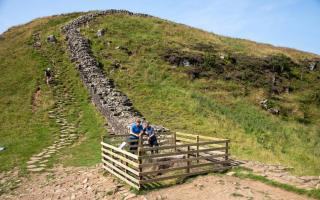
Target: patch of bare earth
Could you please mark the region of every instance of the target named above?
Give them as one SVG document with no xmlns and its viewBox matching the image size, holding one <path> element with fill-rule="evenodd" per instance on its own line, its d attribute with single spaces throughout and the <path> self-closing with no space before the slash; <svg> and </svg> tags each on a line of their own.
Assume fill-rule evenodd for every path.
<svg viewBox="0 0 320 200">
<path fill-rule="evenodd" d="M 23 181 L 20 187 L 7 194 L 3 194 L 0 199 L 7 200 L 13 200 L 20 199 L 24 200 L 61 199 L 67 199 L 71 200 L 76 199 L 116 199 L 155 200 L 170 199 L 179 200 L 194 199 L 198 200 L 217 199 L 266 199 L 277 200 L 283 199 L 298 200 L 307 199 L 309 198 L 292 193 L 251 180 L 241 179 L 229 176 L 219 176 L 211 175 L 199 177 L 187 183 L 157 190 L 151 191 L 144 195 L 136 195 L 129 191 L 128 187 L 119 183 L 117 179 L 108 174 L 104 174 L 104 170 L 99 165 L 94 167 L 66 167 L 68 168 L 59 167 L 40 173 L 32 173 L 29 179 Z"/>
<path fill-rule="evenodd" d="M 282 190 L 278 188 L 272 187 L 260 182 L 255 181 L 246 179 L 240 179 L 235 177 L 227 176 L 217 176 L 211 175 L 209 176 L 205 176 L 199 177 L 192 181 L 192 182 L 163 189 L 155 191 L 149 193 L 143 197 L 137 197 L 134 199 L 162 200 L 162 199 L 175 200 L 185 200 L 189 199 L 202 200 L 209 200 L 213 199 L 222 200 L 244 199 L 265 200 L 265 199 L 272 200 L 299 200 L 310 199 L 307 197 L 303 196 L 292 193 Z"/>
<path fill-rule="evenodd" d="M 22 183 L 20 187 L 8 194 L 3 194 L 0 199 L 5 200 L 30 200 L 63 199 L 67 199 L 71 200 L 76 199 L 123 199 L 128 196 L 133 196 L 135 195 L 130 193 L 128 188 L 121 184 L 110 175 L 104 175 L 100 166 L 93 167 L 66 167 L 68 168 L 59 167 L 40 173 L 33 173 L 29 179 Z"/>
<path fill-rule="evenodd" d="M 36 90 L 33 95 L 32 98 L 32 110 L 34 113 L 36 109 L 39 104 L 41 92 L 41 90 L 39 86 L 37 86 Z"/>
</svg>

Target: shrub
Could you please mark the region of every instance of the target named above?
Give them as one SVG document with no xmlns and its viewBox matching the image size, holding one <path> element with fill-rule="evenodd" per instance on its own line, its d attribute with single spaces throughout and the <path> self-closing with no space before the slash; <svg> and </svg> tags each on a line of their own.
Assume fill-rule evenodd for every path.
<svg viewBox="0 0 320 200">
<path fill-rule="evenodd" d="M 268 63 L 266 67 L 273 72 L 280 74 L 284 72 L 288 72 L 289 73 L 291 72 L 291 68 L 297 66 L 297 64 L 292 61 L 291 58 L 288 57 L 282 54 L 277 54 L 271 56 L 267 59 Z"/>
<path fill-rule="evenodd" d="M 207 53 L 206 55 L 205 53 L 204 60 L 204 61 L 202 65 L 205 69 L 209 70 L 215 67 L 217 63 L 217 60 L 216 55 Z"/>
</svg>

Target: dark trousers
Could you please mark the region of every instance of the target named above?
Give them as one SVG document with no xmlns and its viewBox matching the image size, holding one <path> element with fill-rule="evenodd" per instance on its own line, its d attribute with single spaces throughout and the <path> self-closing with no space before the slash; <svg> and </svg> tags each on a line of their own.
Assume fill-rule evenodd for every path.
<svg viewBox="0 0 320 200">
<path fill-rule="evenodd" d="M 135 153 L 137 151 L 138 147 L 137 148 L 138 144 L 138 140 L 137 142 L 136 140 L 140 139 L 136 137 L 130 137 L 129 139 L 129 147 L 129 151 Z M 130 141 L 130 140 L 134 140 L 132 141 Z"/>
<path fill-rule="evenodd" d="M 151 139 L 147 142 L 149 142 L 149 146 L 152 147 L 158 147 L 159 145 L 157 141 L 156 137 L 151 137 L 153 138 L 149 138 Z M 151 150 L 152 155 L 154 152 L 154 150 Z M 158 150 L 155 150 L 156 153 L 158 153 Z"/>
</svg>

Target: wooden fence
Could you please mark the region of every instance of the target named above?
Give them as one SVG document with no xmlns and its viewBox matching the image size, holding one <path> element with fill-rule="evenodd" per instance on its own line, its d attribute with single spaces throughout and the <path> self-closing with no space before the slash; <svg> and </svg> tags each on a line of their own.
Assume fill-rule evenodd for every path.
<svg viewBox="0 0 320 200">
<path fill-rule="evenodd" d="M 229 140 L 203 136 L 180 133 L 176 133 L 162 134 L 158 135 L 159 147 L 149 147 L 148 142 L 146 137 L 137 140 L 137 145 L 130 145 L 122 149 L 104 140 L 101 142 L 102 148 L 102 157 L 103 167 L 109 172 L 138 190 L 144 188 L 149 187 L 153 184 L 157 184 L 167 180 L 180 178 L 222 170 L 229 168 Z M 129 135 L 125 135 L 116 135 L 115 138 L 125 138 L 126 142 Z M 130 147 L 136 147 L 136 149 L 129 151 Z"/>
</svg>

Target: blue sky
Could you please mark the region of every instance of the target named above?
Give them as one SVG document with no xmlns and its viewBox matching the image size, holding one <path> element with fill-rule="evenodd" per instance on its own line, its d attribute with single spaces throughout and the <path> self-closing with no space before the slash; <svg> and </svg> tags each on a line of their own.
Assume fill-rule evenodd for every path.
<svg viewBox="0 0 320 200">
<path fill-rule="evenodd" d="M 189 25 L 222 35 L 248 39 L 260 42 L 269 43 L 279 46 L 283 46 L 290 47 L 320 54 L 320 0 L 217 0 L 160 0 L 156 1 L 148 0 L 24 0 L 0 0 L 0 34 L 11 26 L 25 23 L 37 17 L 76 11 L 101 10 L 113 8 L 120 9 L 125 9 L 136 12 L 146 13 L 173 21 Z"/>
</svg>

